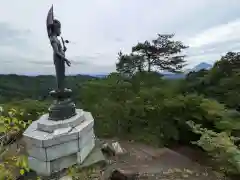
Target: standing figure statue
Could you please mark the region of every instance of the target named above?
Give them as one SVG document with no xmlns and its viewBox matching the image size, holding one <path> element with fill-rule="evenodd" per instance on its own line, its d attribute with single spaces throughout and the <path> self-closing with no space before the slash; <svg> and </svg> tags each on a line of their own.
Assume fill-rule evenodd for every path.
<svg viewBox="0 0 240 180">
<path fill-rule="evenodd" d="M 65 63 L 69 66 L 71 65 L 70 61 L 65 57 L 65 53 L 67 49 L 65 46 L 65 42 L 68 43 L 68 41 L 64 41 L 62 37 L 61 38 L 61 42 L 58 38 L 60 37 L 61 33 L 61 22 L 56 19 L 54 19 L 53 10 L 53 6 L 52 6 L 49 11 L 47 17 L 47 21 L 46 23 L 48 36 L 53 50 L 53 57 L 56 73 L 56 75 L 57 89 L 50 92 L 50 94 L 54 99 L 54 101 L 49 108 L 49 119 L 51 120 L 55 120 L 55 121 L 67 119 L 74 116 L 76 114 L 76 110 L 75 105 L 71 98 L 72 93 L 71 89 L 67 89 L 66 90 L 64 80 L 65 82 Z M 61 43 L 62 40 L 62 45 Z"/>
<path fill-rule="evenodd" d="M 64 91 L 64 87 L 65 71 L 65 63 L 69 66 L 71 65 L 70 61 L 65 57 L 65 53 L 67 49 L 65 46 L 65 43 L 62 37 L 61 36 L 62 44 L 58 38 L 61 34 L 61 24 L 59 20 L 55 19 L 54 20 L 53 10 L 53 6 L 52 6 L 48 13 L 47 20 L 47 24 L 46 22 L 48 35 L 52 47 L 53 49 L 53 56 L 56 73 L 57 89 L 59 91 Z"/>
</svg>

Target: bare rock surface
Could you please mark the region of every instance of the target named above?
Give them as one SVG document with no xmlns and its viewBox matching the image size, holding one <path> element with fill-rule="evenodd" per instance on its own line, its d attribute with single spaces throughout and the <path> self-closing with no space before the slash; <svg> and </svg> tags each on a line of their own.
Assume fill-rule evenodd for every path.
<svg viewBox="0 0 240 180">
<path fill-rule="evenodd" d="M 109 178 L 122 180 L 121 179 L 129 180 L 127 179 L 151 179 L 174 180 L 188 179 L 191 180 L 206 180 L 204 179 L 213 180 L 223 180 L 224 178 L 210 169 L 204 167 L 192 161 L 186 157 L 171 150 L 166 148 L 156 148 L 148 146 L 143 144 L 132 142 L 127 141 L 123 141 L 119 143 L 127 152 L 124 156 L 118 157 L 116 156 L 111 159 L 111 163 L 105 171 L 105 179 Z M 118 174 L 118 177 L 115 176 Z"/>
<path fill-rule="evenodd" d="M 100 164 L 101 173 L 99 173 L 94 179 L 104 180 L 104 179 L 108 180 L 112 179 L 119 180 L 139 179 L 137 180 L 146 179 L 177 180 L 206 180 L 224 180 L 226 179 L 209 168 L 201 166 L 201 165 L 191 160 L 185 156 L 166 148 L 157 148 L 153 147 L 143 144 L 134 142 L 126 141 L 102 140 L 95 143 L 98 149 L 94 149 L 90 155 L 86 159 L 82 166 L 87 167 L 92 165 L 90 164 Z M 110 156 L 103 156 L 100 149 L 101 146 L 106 143 L 111 144 L 114 142 L 118 142 L 121 147 L 124 151 L 124 153 L 117 154 Z M 30 172 L 29 177 L 19 178 L 26 180 L 31 179 L 35 176 L 34 172 Z M 71 178 L 65 173 L 61 172 L 63 180 L 67 180 Z M 60 173 L 54 178 L 50 179 L 60 179 Z"/>
</svg>

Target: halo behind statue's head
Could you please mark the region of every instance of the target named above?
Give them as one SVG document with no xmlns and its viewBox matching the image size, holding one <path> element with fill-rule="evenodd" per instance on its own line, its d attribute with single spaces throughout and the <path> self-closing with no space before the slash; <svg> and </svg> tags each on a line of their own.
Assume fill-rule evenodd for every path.
<svg viewBox="0 0 240 180">
<path fill-rule="evenodd" d="M 54 26 L 62 27 L 61 26 L 61 24 L 59 20 L 55 19 L 54 20 L 53 6 L 53 4 L 49 11 L 47 17 L 46 24 L 48 36 L 49 36 L 51 35 L 54 28 Z"/>
</svg>

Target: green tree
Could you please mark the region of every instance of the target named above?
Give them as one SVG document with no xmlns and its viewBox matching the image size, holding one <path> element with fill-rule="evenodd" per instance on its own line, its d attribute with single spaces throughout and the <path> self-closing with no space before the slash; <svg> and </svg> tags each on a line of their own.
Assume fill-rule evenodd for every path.
<svg viewBox="0 0 240 180">
<path fill-rule="evenodd" d="M 124 54 L 120 51 L 118 54 L 118 64 L 117 62 L 116 67 L 117 71 L 121 73 L 122 74 L 128 75 L 132 75 L 136 73 L 136 72 L 140 72 L 144 71 L 144 60 L 143 56 L 137 55 L 136 55 L 132 53 L 130 55 L 126 54 Z"/>
<path fill-rule="evenodd" d="M 229 52 L 225 54 L 227 55 L 222 56 L 220 60 L 216 62 L 211 70 L 207 71 L 193 72 L 188 74 L 186 81 L 182 87 L 186 93 L 192 92 L 196 92 L 200 94 L 204 94 L 206 97 L 215 99 L 222 103 L 226 104 L 227 108 L 232 108 L 239 109 L 239 105 L 240 97 L 239 93 L 240 83 L 240 52 Z"/>
<path fill-rule="evenodd" d="M 127 74 L 132 74 L 136 72 L 140 72 L 145 71 L 150 72 L 156 70 L 166 70 L 172 72 L 179 72 L 183 68 L 185 64 L 184 55 L 181 54 L 182 50 L 188 48 L 180 41 L 176 41 L 172 40 L 173 34 L 168 35 L 164 35 L 158 34 L 158 37 L 151 42 L 147 41 L 143 43 L 139 43 L 132 47 L 132 53 L 129 55 L 124 55 L 121 51 L 119 54 L 118 62 L 116 65 L 118 73 L 119 72 Z"/>
</svg>

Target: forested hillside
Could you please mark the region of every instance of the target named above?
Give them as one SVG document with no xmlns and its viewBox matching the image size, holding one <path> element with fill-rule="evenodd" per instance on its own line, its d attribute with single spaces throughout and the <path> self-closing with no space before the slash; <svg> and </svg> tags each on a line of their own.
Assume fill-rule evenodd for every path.
<svg viewBox="0 0 240 180">
<path fill-rule="evenodd" d="M 55 88 L 56 84 L 56 81 L 54 76 L 47 75 L 37 76 L 31 76 L 11 75 L 0 75 L 0 103 L 8 102 L 9 101 L 22 99 L 29 98 L 37 100 L 43 100 L 47 98 L 48 98 L 48 93 Z M 75 93 L 78 90 L 81 85 L 81 83 L 95 78 L 85 75 L 78 75 L 76 76 L 68 76 L 66 82 L 66 87 L 73 89 Z"/>
<path fill-rule="evenodd" d="M 186 63 L 184 56 L 181 52 L 187 47 L 181 42 L 172 40 L 173 35 L 159 35 L 156 39 L 151 42 L 147 41 L 143 43 L 139 43 L 132 48 L 132 53 L 128 54 L 120 52 L 117 64 L 116 65 L 117 73 L 112 73 L 105 78 L 93 78 L 80 76 L 74 77 L 68 77 L 68 86 L 74 91 L 76 104 L 80 108 L 92 112 L 96 122 L 95 130 L 98 137 L 115 137 L 140 141 L 154 145 L 170 147 L 181 144 L 189 145 L 193 147 L 199 147 L 214 160 L 214 168 L 229 175 L 239 175 L 240 171 L 240 151 L 238 146 L 239 142 L 240 128 L 240 120 L 239 105 L 240 97 L 239 93 L 240 89 L 240 53 L 236 52 L 229 52 L 215 63 L 212 69 L 189 73 L 185 79 L 168 80 L 161 77 L 156 71 L 161 70 L 167 70 L 173 72 L 180 72 Z M 46 112 L 50 101 L 45 99 L 50 89 L 54 88 L 55 82 L 54 77 L 48 76 L 31 77 L 12 75 L 2 75 L 0 78 L 1 102 L 5 110 L 1 119 L 10 121 L 4 121 L 5 125 L 11 124 L 8 113 L 5 112 L 14 107 L 14 117 L 17 117 L 19 121 L 35 120 L 42 112 Z M 11 131 L 11 127 L 3 130 L 5 133 Z M 21 108 L 24 113 L 19 113 Z"/>
</svg>

